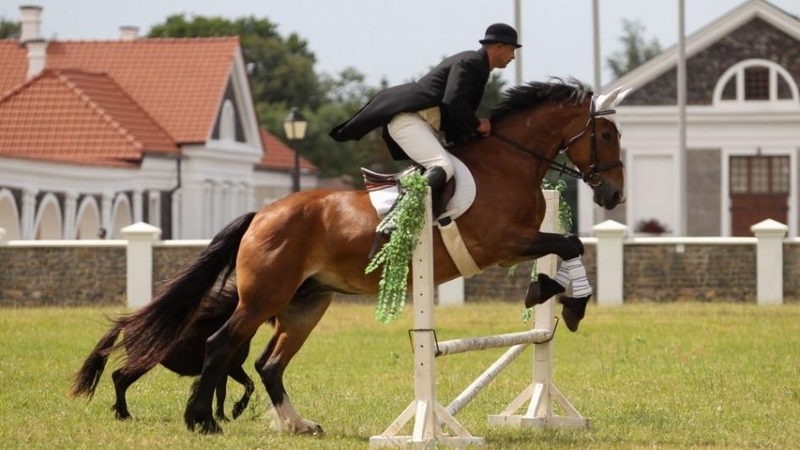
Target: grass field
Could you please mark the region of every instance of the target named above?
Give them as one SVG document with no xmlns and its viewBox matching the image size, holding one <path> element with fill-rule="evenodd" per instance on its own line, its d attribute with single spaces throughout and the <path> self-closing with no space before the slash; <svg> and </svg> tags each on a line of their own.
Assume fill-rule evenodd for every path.
<svg viewBox="0 0 800 450">
<path fill-rule="evenodd" d="M 486 448 L 623 448 L 642 447 L 791 448 L 800 443 L 800 304 L 761 308 L 754 305 L 682 303 L 678 304 L 639 304 L 613 308 L 591 306 L 579 332 L 572 334 L 561 326 L 556 337 L 555 380 L 560 389 L 593 424 L 590 430 L 521 430 L 488 428 L 486 415 L 500 412 L 531 380 L 531 350 L 527 351 L 456 417 L 473 435 L 486 437 Z M 372 318 L 374 306 L 338 303 L 333 306 L 286 373 L 286 386 L 301 414 L 324 425 L 325 437 L 281 436 L 272 431 L 264 415 L 269 401 L 259 381 L 252 403 L 239 420 L 224 424 L 225 435 L 207 436 L 187 432 L 181 420 L 191 382 L 159 367 L 130 388 L 128 399 L 134 419 L 123 423 L 113 419 L 112 360 L 91 403 L 67 396 L 71 376 L 107 327 L 103 314 L 116 314 L 112 309 L 0 309 L 0 448 L 213 448 L 347 449 L 368 447 L 369 437 L 380 433 L 413 400 L 412 359 L 407 331 L 412 325 L 408 309 L 399 322 L 385 327 Z M 479 303 L 462 308 L 436 308 L 437 332 L 440 340 L 523 330 L 520 304 Z M 437 360 L 439 400 L 444 406 L 504 351 L 492 350 L 451 356 Z M 251 363 L 266 343 L 270 329 L 265 326 L 256 337 L 246 371 L 257 380 Z M 229 383 L 229 405 L 242 394 L 238 383 Z"/>
</svg>

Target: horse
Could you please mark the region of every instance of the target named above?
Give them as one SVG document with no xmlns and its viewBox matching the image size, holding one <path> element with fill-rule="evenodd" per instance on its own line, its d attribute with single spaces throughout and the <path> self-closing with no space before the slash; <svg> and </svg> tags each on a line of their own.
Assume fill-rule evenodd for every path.
<svg viewBox="0 0 800 450">
<path fill-rule="evenodd" d="M 221 434 L 222 429 L 212 416 L 212 394 L 233 355 L 269 319 L 274 325 L 272 339 L 254 364 L 270 398 L 279 432 L 321 434 L 322 426 L 299 415 L 287 393 L 282 379 L 285 369 L 328 309 L 334 293 L 376 295 L 380 275 L 376 272 L 365 274 L 370 248 L 379 219 L 365 191 L 308 190 L 289 195 L 259 210 L 242 215 L 219 232 L 194 266 L 175 282 L 196 292 L 209 288 L 219 272 L 235 270 L 239 302 L 232 316 L 207 342 L 203 371 L 189 398 L 183 418 L 188 430 Z M 492 135 L 453 146 L 450 152 L 470 169 L 478 192 L 473 203 L 457 221 L 463 241 L 479 267 L 505 266 L 555 253 L 565 261 L 578 257 L 583 250 L 578 239 L 539 231 L 546 209 L 540 182 L 561 150 L 577 168 L 559 168 L 583 179 L 593 190 L 595 203 L 610 210 L 624 201 L 624 170 L 620 155 L 620 130 L 610 113 L 611 97 L 619 97 L 619 92 L 595 97 L 592 91 L 578 81 L 549 80 L 512 87 L 492 113 Z M 153 334 L 167 340 L 190 319 L 194 306 L 187 303 L 193 296 L 149 324 Z M 458 269 L 446 251 L 438 230 L 434 230 L 434 277 L 437 284 L 459 277 Z"/>
<path fill-rule="evenodd" d="M 238 302 L 238 293 L 233 283 L 227 283 L 223 288 L 210 293 L 205 296 L 191 322 L 175 341 L 159 341 L 158 348 L 167 350 L 161 358 L 149 358 L 146 349 L 139 347 L 146 341 L 131 338 L 148 332 L 148 320 L 155 314 L 160 314 L 160 309 L 169 308 L 172 300 L 169 287 L 151 302 L 136 313 L 115 319 L 111 328 L 99 341 L 74 377 L 71 396 L 86 396 L 91 399 L 99 382 L 108 358 L 119 346 L 114 345 L 121 332 L 125 335 L 122 344 L 128 356 L 125 365 L 111 373 L 117 398 L 112 408 L 118 421 L 132 418 L 127 405 L 126 393 L 129 387 L 152 368 L 159 364 L 181 376 L 196 376 L 201 374 L 203 364 L 205 343 L 209 336 L 219 329 L 232 314 Z M 245 391 L 241 399 L 235 403 L 232 411 L 233 419 L 238 418 L 247 406 L 255 389 L 255 384 L 242 367 L 249 353 L 250 343 L 248 339 L 232 356 L 227 375 L 242 385 Z M 228 377 L 223 377 L 216 387 L 217 406 L 215 414 L 218 420 L 227 421 L 224 407 Z"/>
</svg>

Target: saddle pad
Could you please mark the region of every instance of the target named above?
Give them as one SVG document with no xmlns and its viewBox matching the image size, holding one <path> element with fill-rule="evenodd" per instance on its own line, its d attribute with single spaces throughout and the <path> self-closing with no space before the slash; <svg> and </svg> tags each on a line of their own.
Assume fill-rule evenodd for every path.
<svg viewBox="0 0 800 450">
<path fill-rule="evenodd" d="M 476 194 L 476 187 L 474 179 L 466 165 L 453 155 L 450 155 L 453 163 L 456 182 L 456 190 L 442 215 L 435 219 L 441 219 L 448 217 L 454 220 L 467 211 L 474 201 Z M 392 185 L 381 188 L 370 190 L 368 193 L 372 204 L 381 219 L 384 217 L 393 205 L 399 193 L 397 185 Z"/>
</svg>

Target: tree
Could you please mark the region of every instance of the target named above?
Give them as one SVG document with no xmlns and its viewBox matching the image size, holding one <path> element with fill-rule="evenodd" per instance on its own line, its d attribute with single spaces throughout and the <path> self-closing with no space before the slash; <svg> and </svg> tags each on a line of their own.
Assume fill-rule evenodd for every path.
<svg viewBox="0 0 800 450">
<path fill-rule="evenodd" d="M 615 53 L 606 59 L 608 65 L 614 73 L 615 77 L 618 78 L 634 69 L 661 53 L 661 47 L 656 37 L 651 39 L 649 43 L 645 41 L 644 35 L 646 28 L 637 20 L 632 21 L 627 19 L 622 19 L 624 34 L 619 39 L 623 46 L 623 50 Z"/>
<path fill-rule="evenodd" d="M 21 30 L 20 22 L 10 21 L 4 18 L 0 18 L 0 39 L 19 39 Z"/>
</svg>

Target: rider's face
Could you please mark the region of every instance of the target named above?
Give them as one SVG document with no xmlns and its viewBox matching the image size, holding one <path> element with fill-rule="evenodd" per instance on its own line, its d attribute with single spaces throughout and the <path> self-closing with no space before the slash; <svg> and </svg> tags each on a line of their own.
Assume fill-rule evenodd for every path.
<svg viewBox="0 0 800 450">
<path fill-rule="evenodd" d="M 516 47 L 512 45 L 503 43 L 498 44 L 498 58 L 499 64 L 498 68 L 505 68 L 509 63 L 515 59 L 515 55 Z"/>
</svg>

